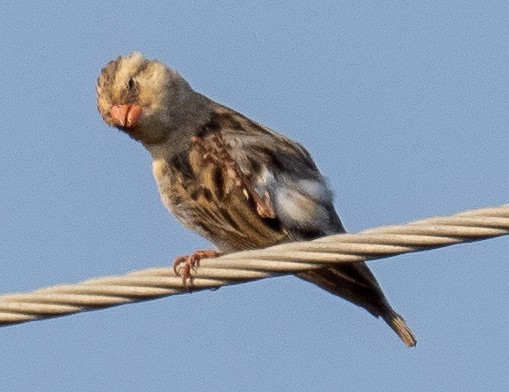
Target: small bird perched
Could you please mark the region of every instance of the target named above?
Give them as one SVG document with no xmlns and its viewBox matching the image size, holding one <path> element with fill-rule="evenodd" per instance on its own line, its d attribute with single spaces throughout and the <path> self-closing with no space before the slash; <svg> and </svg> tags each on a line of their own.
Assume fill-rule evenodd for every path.
<svg viewBox="0 0 509 392">
<path fill-rule="evenodd" d="M 331 190 L 309 154 L 301 145 L 196 92 L 177 72 L 158 61 L 145 59 L 140 53 L 136 53 L 116 58 L 103 68 L 97 82 L 97 104 L 99 112 L 107 124 L 117 128 L 143 144 L 153 157 L 153 173 L 164 205 L 186 226 L 209 240 L 222 252 L 229 252 L 266 247 L 284 242 L 309 240 L 328 235 L 346 232 L 333 206 Z M 314 283 L 326 290 L 364 308 L 376 317 L 382 317 L 407 346 L 415 346 L 416 340 L 402 317 L 392 309 L 375 278 L 365 263 L 361 262 L 310 271 L 298 274 L 300 278 Z M 200 258 L 215 255 L 214 251 L 198 251 L 189 257 L 184 276 Z"/>
</svg>

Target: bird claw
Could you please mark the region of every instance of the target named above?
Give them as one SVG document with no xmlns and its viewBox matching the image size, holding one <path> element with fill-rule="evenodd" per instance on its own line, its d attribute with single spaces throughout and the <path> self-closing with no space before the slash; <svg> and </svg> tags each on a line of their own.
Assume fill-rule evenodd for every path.
<svg viewBox="0 0 509 392">
<path fill-rule="evenodd" d="M 182 277 L 182 282 L 184 287 L 188 287 L 188 280 L 190 286 L 192 283 L 192 276 L 191 272 L 196 271 L 199 266 L 200 260 L 207 258 L 219 257 L 223 253 L 213 250 L 198 250 L 193 252 L 189 255 L 184 256 L 180 256 L 175 259 L 173 263 L 173 267 L 175 275 Z"/>
</svg>

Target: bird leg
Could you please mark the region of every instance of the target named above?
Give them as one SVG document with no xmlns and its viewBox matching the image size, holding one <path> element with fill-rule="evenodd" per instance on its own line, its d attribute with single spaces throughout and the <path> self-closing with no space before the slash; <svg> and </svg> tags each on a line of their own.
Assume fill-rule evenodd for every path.
<svg viewBox="0 0 509 392">
<path fill-rule="evenodd" d="M 213 250 L 197 250 L 188 255 L 184 256 L 180 256 L 175 259 L 173 263 L 173 268 L 176 275 L 182 277 L 183 281 L 183 286 L 187 288 L 187 282 L 189 279 L 189 284 L 193 283 L 192 282 L 192 278 L 191 271 L 196 271 L 199 264 L 200 260 L 207 258 L 211 258 L 221 256 L 223 253 Z"/>
</svg>

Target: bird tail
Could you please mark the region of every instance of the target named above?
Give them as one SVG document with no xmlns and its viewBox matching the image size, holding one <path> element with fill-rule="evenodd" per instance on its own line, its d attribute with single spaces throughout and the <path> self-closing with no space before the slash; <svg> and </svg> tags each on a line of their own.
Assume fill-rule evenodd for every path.
<svg viewBox="0 0 509 392">
<path fill-rule="evenodd" d="M 416 345 L 416 340 L 412 332 L 402 317 L 392 309 L 384 295 L 378 283 L 370 270 L 364 262 L 360 263 L 339 265 L 337 267 L 318 269 L 298 274 L 300 278 L 309 281 L 330 292 L 364 308 L 376 317 L 382 317 L 387 324 L 392 328 L 408 348 Z"/>
<path fill-rule="evenodd" d="M 414 347 L 417 342 L 415 336 L 407 325 L 404 319 L 390 308 L 381 316 L 384 320 L 394 331 L 400 338 L 407 347 Z"/>
</svg>

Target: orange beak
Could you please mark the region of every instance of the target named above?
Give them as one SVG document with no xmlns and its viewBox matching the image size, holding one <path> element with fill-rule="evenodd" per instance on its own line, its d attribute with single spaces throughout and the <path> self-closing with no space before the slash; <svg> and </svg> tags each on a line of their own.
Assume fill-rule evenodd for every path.
<svg viewBox="0 0 509 392">
<path fill-rule="evenodd" d="M 137 126 L 140 117 L 142 113 L 142 109 L 140 105 L 124 104 L 122 105 L 115 105 L 111 107 L 110 114 L 112 119 L 115 126 L 123 128 L 132 128 Z"/>
</svg>

